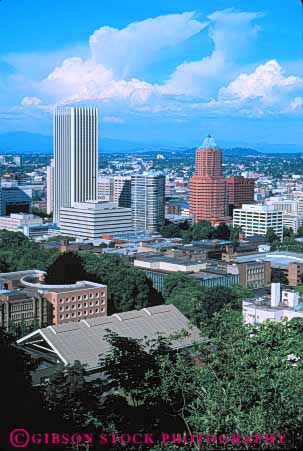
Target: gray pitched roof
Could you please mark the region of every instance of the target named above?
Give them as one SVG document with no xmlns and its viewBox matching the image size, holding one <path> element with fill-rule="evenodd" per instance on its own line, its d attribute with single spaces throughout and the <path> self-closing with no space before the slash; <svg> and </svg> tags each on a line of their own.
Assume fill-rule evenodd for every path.
<svg viewBox="0 0 303 451">
<path fill-rule="evenodd" d="M 185 329 L 189 331 L 189 335 L 173 341 L 172 348 L 176 349 L 183 348 L 190 346 L 199 339 L 199 330 L 195 327 L 190 327 L 188 319 L 173 305 L 162 305 L 158 306 L 131 311 L 93 319 L 47 327 L 36 331 L 18 340 L 18 344 L 22 344 L 26 346 L 26 343 L 34 342 L 36 337 L 42 337 L 65 364 L 73 364 L 75 360 L 79 360 L 89 370 L 97 368 L 100 357 L 106 354 L 109 349 L 109 344 L 103 339 L 108 331 L 115 332 L 121 336 L 139 339 L 145 338 L 150 339 L 155 338 L 159 335 L 168 336 L 178 333 Z"/>
</svg>

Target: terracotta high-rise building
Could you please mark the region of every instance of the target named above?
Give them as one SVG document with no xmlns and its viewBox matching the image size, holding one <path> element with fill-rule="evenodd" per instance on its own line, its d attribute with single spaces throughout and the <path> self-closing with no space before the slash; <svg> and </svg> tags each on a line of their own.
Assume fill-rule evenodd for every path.
<svg viewBox="0 0 303 451">
<path fill-rule="evenodd" d="M 218 148 L 213 138 L 208 136 L 204 141 L 202 146 L 196 149 L 195 170 L 194 175 L 191 177 L 189 185 L 189 205 L 190 213 L 194 215 L 194 221 L 197 222 L 201 220 L 210 220 L 214 225 L 227 220 L 227 189 L 226 180 L 222 173 L 222 150 Z"/>
<path fill-rule="evenodd" d="M 254 197 L 255 179 L 251 178 L 245 178 L 242 176 L 230 176 L 226 178 L 227 182 L 227 187 L 229 210 L 229 212 L 231 215 L 234 208 L 241 208 L 243 204 L 254 204 Z"/>
</svg>

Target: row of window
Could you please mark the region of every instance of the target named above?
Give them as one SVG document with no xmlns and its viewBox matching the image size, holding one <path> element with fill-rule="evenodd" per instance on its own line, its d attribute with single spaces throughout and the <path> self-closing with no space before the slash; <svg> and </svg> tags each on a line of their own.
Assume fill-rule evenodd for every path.
<svg viewBox="0 0 303 451">
<path fill-rule="evenodd" d="M 64 298 L 60 298 L 59 301 L 60 303 L 73 301 L 71 302 L 73 302 L 77 300 L 85 300 L 90 298 L 91 299 L 95 297 L 96 298 L 100 297 L 99 296 L 99 292 L 94 293 L 96 294 L 91 293 L 82 295 L 74 296 L 73 295 L 70 299 L 69 297 Z M 100 293 L 101 297 L 105 297 L 105 292 L 102 292 Z"/>
<path fill-rule="evenodd" d="M 29 310 L 32 310 L 33 308 L 32 302 L 27 303 L 14 305 L 11 306 L 11 311 L 14 312 Z"/>
<path fill-rule="evenodd" d="M 31 311 L 32 312 L 18 313 L 12 314 L 11 317 L 12 320 L 21 320 L 27 318 L 32 318 L 33 316 L 33 312 Z"/>
<path fill-rule="evenodd" d="M 94 301 L 89 302 L 89 304 L 86 302 L 82 304 L 72 304 L 71 307 L 72 310 L 76 310 L 77 307 L 78 309 L 87 308 L 88 306 L 92 307 L 95 305 L 99 305 L 99 300 L 98 300 L 93 302 Z M 62 311 L 65 309 L 66 311 L 70 310 L 70 306 L 68 305 L 64 306 L 60 306 L 59 310 Z M 100 303 L 102 305 L 106 304 L 105 303 L 105 300 L 101 300 Z"/>
<path fill-rule="evenodd" d="M 91 309 L 88 311 L 86 310 L 82 312 L 80 311 L 76 313 L 77 312 L 72 312 L 71 314 L 67 313 L 66 314 L 62 314 L 58 317 L 62 320 L 64 319 L 75 318 L 78 316 L 78 317 L 91 315 L 94 314 L 103 313 L 105 312 L 105 308 L 96 308 L 95 310 Z"/>
</svg>

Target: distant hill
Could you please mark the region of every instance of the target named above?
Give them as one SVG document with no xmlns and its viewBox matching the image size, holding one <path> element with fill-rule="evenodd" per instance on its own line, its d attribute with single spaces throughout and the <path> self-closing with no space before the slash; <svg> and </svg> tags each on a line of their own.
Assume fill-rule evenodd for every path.
<svg viewBox="0 0 303 451">
<path fill-rule="evenodd" d="M 264 155 L 264 153 L 256 150 L 256 149 L 247 148 L 237 147 L 233 147 L 235 148 L 230 148 L 224 149 L 224 154 L 227 155 L 234 156 L 238 155 L 243 156 L 249 156 Z"/>
<path fill-rule="evenodd" d="M 16 132 L 0 134 L 0 153 L 53 153 L 53 141 L 52 136 L 20 131 L 21 132 Z M 102 138 L 99 142 L 99 148 L 100 152 L 113 153 L 148 150 L 159 149 L 159 147 L 154 146 L 149 146 L 145 143 L 131 142 L 123 140 L 106 138 Z"/>
<path fill-rule="evenodd" d="M 21 131 L 15 132 L 0 134 L 0 152 L 3 153 L 52 153 L 52 138 L 53 137 L 36 133 L 32 133 Z"/>
<path fill-rule="evenodd" d="M 53 143 L 52 136 L 36 133 L 32 133 L 24 131 L 17 131 L 8 133 L 0 134 L 0 153 L 52 153 L 53 149 Z M 146 142 L 134 142 L 126 140 L 108 138 L 104 137 L 99 140 L 99 151 L 104 153 L 147 152 L 155 151 L 160 152 L 191 152 L 193 149 L 182 146 L 165 145 L 165 144 Z M 223 146 L 225 155 L 232 155 L 251 156 L 260 155 L 268 153 L 272 154 L 295 153 L 303 152 L 303 146 L 291 144 L 287 145 L 274 145 L 263 143 L 257 143 L 251 144 L 247 148 L 244 143 L 237 147 L 231 147 L 226 141 Z M 255 150 L 252 146 L 260 150 Z"/>
</svg>

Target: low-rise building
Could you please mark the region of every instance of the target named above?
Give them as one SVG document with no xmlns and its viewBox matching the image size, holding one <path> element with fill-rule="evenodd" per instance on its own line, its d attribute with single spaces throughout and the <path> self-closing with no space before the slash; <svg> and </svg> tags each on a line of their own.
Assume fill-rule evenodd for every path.
<svg viewBox="0 0 303 451">
<path fill-rule="evenodd" d="M 303 272 L 303 253 L 275 251 L 273 252 L 265 252 L 251 255 L 243 256 L 239 256 L 234 258 L 234 262 L 239 263 L 246 263 L 257 260 L 270 263 L 272 269 L 278 269 L 284 273 L 288 280 L 289 285 L 293 286 L 297 286 L 301 283 L 301 279 Z"/>
<path fill-rule="evenodd" d="M 199 282 L 201 286 L 212 288 L 218 286 L 225 286 L 225 287 L 239 284 L 239 273 L 230 272 L 224 267 L 218 267 L 218 262 L 212 262 L 204 259 L 199 261 L 192 259 L 190 255 L 178 257 L 179 256 L 172 257 L 146 254 L 142 255 L 138 254 L 134 261 L 134 266 L 143 270 L 150 279 L 152 280 L 154 288 L 163 293 L 165 292 L 166 279 L 169 274 L 176 272 L 180 272 L 185 274 L 189 277 L 193 278 Z"/>
<path fill-rule="evenodd" d="M 6 230 L 16 232 L 20 232 L 27 236 L 31 238 L 57 234 L 59 233 L 59 228 L 55 225 L 51 223 L 44 223 L 42 218 L 32 214 L 20 213 L 13 213 L 8 216 L 0 216 L 0 230 Z"/>
<path fill-rule="evenodd" d="M 32 296 L 25 291 L 17 290 L 0 290 L 0 327 L 9 332 L 17 331 L 22 326 L 26 329 L 44 327 L 51 324 L 52 315 L 52 311 L 51 307 L 46 299 L 38 295 Z"/>
<path fill-rule="evenodd" d="M 39 279 L 43 273 L 40 271 L 36 269 L 31 269 L 33 270 L 16 271 L 12 272 L 0 273 L 0 288 L 2 289 L 11 290 L 15 290 L 20 288 L 24 289 L 24 285 L 22 284 L 21 280 L 23 277 L 28 275 L 35 276 Z"/>
<path fill-rule="evenodd" d="M 190 324 L 189 320 L 173 305 L 161 305 L 152 307 L 115 314 L 105 318 L 83 319 L 75 324 L 62 324 L 39 329 L 17 341 L 19 346 L 31 353 L 32 357 L 47 362 L 54 367 L 71 365 L 76 361 L 80 362 L 84 367 L 87 374 L 100 373 L 100 357 L 104 357 L 110 349 L 110 344 L 104 339 L 108 331 L 115 333 L 122 337 L 149 340 L 156 339 L 160 336 L 167 337 L 175 336 L 171 341 L 170 348 L 177 350 L 190 350 L 194 343 L 200 339 L 200 331 Z M 44 381 L 39 378 L 39 368 L 34 376 L 38 384 Z M 176 334 L 186 330 L 188 335 L 176 338 Z M 43 372 L 43 378 L 47 377 Z"/>
<path fill-rule="evenodd" d="M 286 288 L 281 289 L 280 283 L 273 283 L 271 286 L 271 291 L 270 295 L 266 294 L 252 299 L 247 299 L 243 301 L 243 314 L 245 323 L 252 324 L 260 324 L 267 320 L 276 321 L 289 320 L 293 318 L 303 318 L 303 300 L 299 294 L 292 289 Z"/>
<path fill-rule="evenodd" d="M 32 274 L 26 275 L 21 279 L 21 283 L 26 287 L 34 292 L 38 293 L 48 301 L 53 306 L 53 311 L 52 324 L 60 324 L 72 322 L 77 322 L 83 319 L 87 319 L 96 318 L 107 315 L 107 286 L 101 284 L 88 281 L 79 281 L 73 284 L 57 285 L 49 285 L 41 281 L 43 275 L 42 271 L 39 276 L 40 280 L 37 280 L 37 274 Z"/>
<path fill-rule="evenodd" d="M 240 263 L 238 264 L 239 274 L 239 281 L 241 286 L 245 288 L 257 289 L 265 287 L 269 285 L 271 281 L 271 266 L 270 262 L 264 261 L 258 259 L 247 262 Z"/>
</svg>

